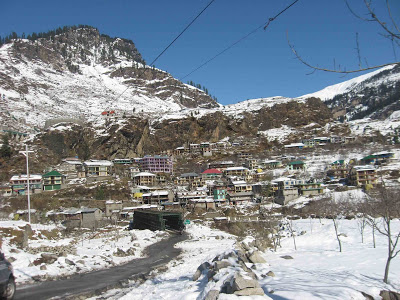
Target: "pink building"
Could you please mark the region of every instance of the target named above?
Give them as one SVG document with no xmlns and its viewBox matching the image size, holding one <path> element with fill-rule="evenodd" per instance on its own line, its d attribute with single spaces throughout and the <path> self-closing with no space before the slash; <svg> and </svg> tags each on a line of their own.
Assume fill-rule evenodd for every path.
<svg viewBox="0 0 400 300">
<path fill-rule="evenodd" d="M 140 160 L 139 165 L 140 163 L 140 168 L 142 171 L 146 171 L 154 173 L 173 173 L 173 164 L 172 159 L 168 156 L 164 156 L 157 155 L 153 156 L 145 156 Z"/>
</svg>

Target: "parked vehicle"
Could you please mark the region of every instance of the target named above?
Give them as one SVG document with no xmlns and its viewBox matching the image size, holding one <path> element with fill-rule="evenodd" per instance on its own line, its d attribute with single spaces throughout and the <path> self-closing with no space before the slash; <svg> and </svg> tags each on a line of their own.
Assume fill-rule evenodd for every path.
<svg viewBox="0 0 400 300">
<path fill-rule="evenodd" d="M 9 300 L 13 299 L 16 291 L 16 287 L 15 280 L 13 273 L 13 268 L 10 262 L 8 262 L 5 258 L 4 254 L 0 252 L 0 299 Z"/>
</svg>

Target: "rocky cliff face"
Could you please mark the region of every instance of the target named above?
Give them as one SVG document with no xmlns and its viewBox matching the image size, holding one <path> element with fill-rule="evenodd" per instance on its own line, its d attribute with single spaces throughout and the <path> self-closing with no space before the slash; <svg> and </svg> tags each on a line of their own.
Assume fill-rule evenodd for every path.
<svg viewBox="0 0 400 300">
<path fill-rule="evenodd" d="M 153 123 L 146 119 L 130 117 L 112 123 L 110 119 L 102 130 L 90 127 L 70 124 L 60 124 L 54 126 L 37 136 L 36 141 L 37 146 L 48 149 L 44 152 L 49 154 L 47 159 L 57 162 L 64 157 L 77 155 L 83 159 L 88 158 L 108 159 L 141 156 L 145 154 L 156 154 L 166 150 L 172 150 L 187 143 L 198 143 L 206 141 L 216 142 L 227 137 L 233 139 L 237 137 L 262 141 L 257 132 L 280 127 L 284 125 L 296 128 L 312 123 L 322 127 L 331 120 L 332 114 L 323 102 L 315 98 L 311 98 L 303 103 L 293 101 L 258 110 L 252 113 L 244 112 L 234 118 L 226 115 L 219 111 L 199 117 L 191 116 L 176 120 L 165 120 Z"/>
</svg>

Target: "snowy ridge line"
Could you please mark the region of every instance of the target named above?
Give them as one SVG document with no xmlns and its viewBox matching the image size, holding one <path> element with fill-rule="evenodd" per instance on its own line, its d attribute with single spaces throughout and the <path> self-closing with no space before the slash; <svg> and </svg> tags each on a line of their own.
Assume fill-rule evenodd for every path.
<svg viewBox="0 0 400 300">
<path fill-rule="evenodd" d="M 357 77 L 325 88 L 319 91 L 301 96 L 298 98 L 305 98 L 314 97 L 319 98 L 323 101 L 325 101 L 333 98 L 337 95 L 347 93 L 358 85 L 372 77 L 382 72 L 383 71 L 392 69 L 397 65 L 393 65 L 387 66 L 377 70 Z M 384 81 L 396 81 L 400 80 L 400 74 L 394 74 L 375 83 L 372 85 L 377 85 Z"/>
</svg>

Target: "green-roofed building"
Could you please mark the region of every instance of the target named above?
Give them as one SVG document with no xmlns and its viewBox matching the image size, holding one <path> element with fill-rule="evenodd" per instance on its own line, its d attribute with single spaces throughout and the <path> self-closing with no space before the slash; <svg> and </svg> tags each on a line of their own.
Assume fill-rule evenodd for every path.
<svg viewBox="0 0 400 300">
<path fill-rule="evenodd" d="M 302 161 L 294 161 L 287 163 L 287 166 L 289 170 L 301 170 L 305 169 L 305 163 Z"/>
<path fill-rule="evenodd" d="M 344 164 L 344 160 L 338 160 L 334 162 L 330 165 L 335 166 L 343 166 Z"/>
<path fill-rule="evenodd" d="M 46 191 L 59 190 L 65 187 L 65 180 L 66 176 L 62 174 L 55 170 L 52 171 L 47 173 L 42 176 L 43 180 L 43 190 Z"/>
</svg>

